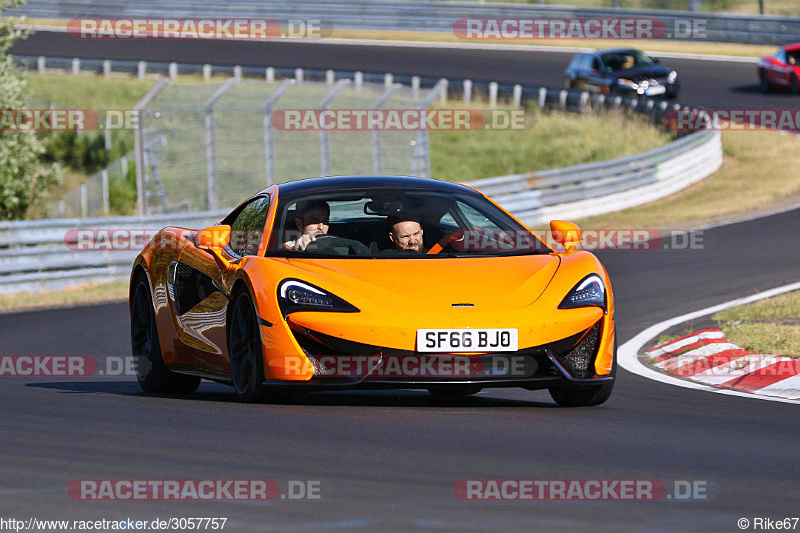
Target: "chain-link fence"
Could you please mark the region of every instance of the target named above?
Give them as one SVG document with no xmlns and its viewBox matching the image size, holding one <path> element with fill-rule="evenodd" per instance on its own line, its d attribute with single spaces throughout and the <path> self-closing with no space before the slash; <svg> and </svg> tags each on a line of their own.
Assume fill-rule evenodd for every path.
<svg viewBox="0 0 800 533">
<path fill-rule="evenodd" d="M 133 151 L 114 161 L 107 167 L 91 176 L 79 185 L 71 189 L 58 200 L 52 201 L 47 205 L 45 212 L 46 218 L 82 218 L 133 214 L 136 202 L 135 191 L 130 185 L 135 179 L 135 170 L 133 166 Z"/>
<path fill-rule="evenodd" d="M 140 118 L 143 171 L 139 178 L 145 194 L 142 214 L 223 209 L 235 206 L 245 198 L 271 184 L 323 175 L 370 174 L 393 174 L 426 176 L 430 173 L 427 135 L 424 130 L 282 128 L 275 118 L 289 111 L 400 109 L 426 109 L 443 87 L 421 90 L 398 84 L 364 82 L 359 79 L 322 82 L 290 79 L 272 82 L 231 78 L 219 83 L 167 83 L 141 110 Z"/>
</svg>

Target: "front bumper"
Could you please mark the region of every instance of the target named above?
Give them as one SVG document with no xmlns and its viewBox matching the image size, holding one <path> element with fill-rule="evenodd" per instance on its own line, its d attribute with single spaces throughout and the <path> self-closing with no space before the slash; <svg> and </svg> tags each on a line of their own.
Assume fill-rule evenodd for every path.
<svg viewBox="0 0 800 533">
<path fill-rule="evenodd" d="M 595 362 L 602 344 L 604 328 L 608 318 L 604 317 L 588 329 L 566 338 L 544 345 L 526 348 L 510 353 L 438 354 L 398 350 L 351 342 L 306 329 L 292 333 L 313 367 L 313 377 L 304 381 L 267 380 L 266 385 L 294 390 L 323 390 L 397 388 L 426 388 L 433 385 L 475 385 L 488 388 L 509 387 L 521 387 L 532 390 L 568 386 L 572 388 L 596 386 L 614 380 L 613 374 L 598 374 L 595 370 Z"/>
</svg>

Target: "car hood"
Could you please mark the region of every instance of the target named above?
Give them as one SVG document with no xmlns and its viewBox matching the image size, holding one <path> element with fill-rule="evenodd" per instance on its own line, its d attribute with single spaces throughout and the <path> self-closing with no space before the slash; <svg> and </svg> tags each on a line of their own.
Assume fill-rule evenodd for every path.
<svg viewBox="0 0 800 533">
<path fill-rule="evenodd" d="M 348 301 L 363 311 L 387 312 L 385 310 L 439 310 L 452 309 L 454 304 L 471 304 L 476 311 L 520 309 L 530 305 L 539 298 L 557 271 L 560 261 L 559 257 L 550 254 L 506 257 L 426 259 L 338 259 L 332 260 L 284 258 L 292 266 L 297 278 L 314 284 Z"/>
</svg>

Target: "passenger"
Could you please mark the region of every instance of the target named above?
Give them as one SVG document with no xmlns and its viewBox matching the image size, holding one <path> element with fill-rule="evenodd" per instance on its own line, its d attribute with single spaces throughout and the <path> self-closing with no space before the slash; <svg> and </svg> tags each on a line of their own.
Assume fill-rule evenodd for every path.
<svg viewBox="0 0 800 533">
<path fill-rule="evenodd" d="M 387 221 L 389 228 L 389 237 L 394 246 L 394 251 L 411 251 L 419 253 L 424 253 L 423 242 L 423 230 L 420 223 L 420 219 L 412 215 L 400 215 L 398 216 L 390 216 Z"/>
<path fill-rule="evenodd" d="M 285 242 L 283 247 L 294 250 L 305 250 L 309 243 L 315 240 L 317 236 L 327 234 L 329 229 L 330 208 L 326 201 L 319 200 L 311 200 L 313 201 L 298 202 L 296 208 L 297 215 L 294 222 L 301 233 L 297 239 Z"/>
</svg>

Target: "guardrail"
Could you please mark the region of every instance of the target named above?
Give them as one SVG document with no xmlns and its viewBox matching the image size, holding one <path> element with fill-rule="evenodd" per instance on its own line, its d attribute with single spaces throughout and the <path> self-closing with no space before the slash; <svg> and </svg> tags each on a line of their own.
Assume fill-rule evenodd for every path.
<svg viewBox="0 0 800 533">
<path fill-rule="evenodd" d="M 145 243 L 149 241 L 148 232 L 154 232 L 166 226 L 199 228 L 214 224 L 225 216 L 225 211 L 163 215 L 146 217 L 120 217 L 0 222 L 0 294 L 62 289 L 77 284 L 123 280 L 128 278 L 133 260 Z M 82 239 L 92 240 L 92 249 L 83 249 Z M 136 244 L 131 246 L 131 237 Z"/>
<path fill-rule="evenodd" d="M 783 44 L 800 41 L 800 19 L 787 17 L 701 13 L 685 11 L 573 7 L 517 4 L 431 1 L 363 1 L 336 2 L 288 0 L 269 0 L 261 2 L 242 0 L 215 3 L 198 0 L 140 0 L 133 2 L 106 0 L 29 0 L 25 6 L 7 11 L 10 16 L 24 14 L 30 17 L 72 19 L 77 17 L 108 18 L 146 18 L 163 17 L 180 18 L 211 17 L 215 18 L 248 17 L 270 18 L 280 20 L 321 20 L 327 28 L 338 28 L 396 30 L 452 31 L 454 22 L 462 18 L 564 18 L 583 19 L 628 17 L 661 19 L 669 32 L 667 38 L 763 44 Z M 703 34 L 693 31 L 685 35 L 680 31 L 687 26 L 693 28 L 702 28 Z"/>
<path fill-rule="evenodd" d="M 674 193 L 708 176 L 717 170 L 722 164 L 721 134 L 717 131 L 698 131 L 666 146 L 625 158 L 552 170 L 497 177 L 469 182 L 472 186 L 488 195 L 527 224 L 534 225 L 556 218 L 567 219 L 596 215 L 640 205 Z"/>
</svg>

